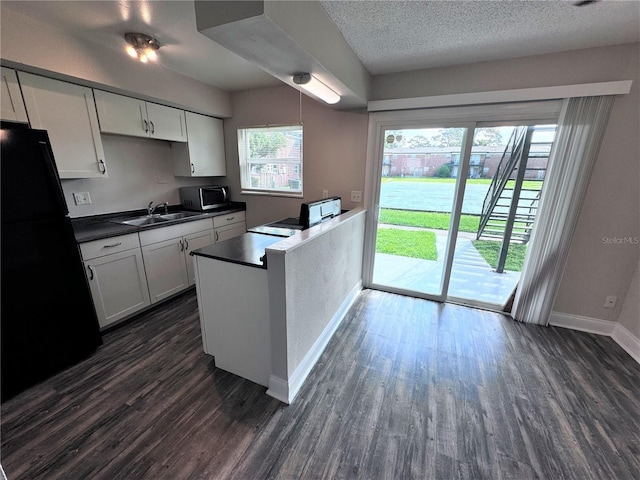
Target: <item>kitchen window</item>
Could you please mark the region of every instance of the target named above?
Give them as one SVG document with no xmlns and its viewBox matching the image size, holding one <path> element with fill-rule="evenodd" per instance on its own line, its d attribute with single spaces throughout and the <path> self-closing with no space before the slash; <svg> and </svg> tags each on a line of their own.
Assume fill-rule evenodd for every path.
<svg viewBox="0 0 640 480">
<path fill-rule="evenodd" d="M 301 125 L 250 127 L 238 129 L 238 147 L 241 187 L 242 193 L 269 194 L 302 197 L 303 193 L 302 176 L 302 151 L 303 129 Z"/>
</svg>

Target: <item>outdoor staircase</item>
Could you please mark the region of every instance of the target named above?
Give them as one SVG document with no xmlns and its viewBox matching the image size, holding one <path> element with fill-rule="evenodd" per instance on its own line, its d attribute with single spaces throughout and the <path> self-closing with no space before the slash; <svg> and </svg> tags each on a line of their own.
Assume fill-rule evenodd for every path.
<svg viewBox="0 0 640 480">
<path fill-rule="evenodd" d="M 483 203 L 483 207 L 476 238 L 480 240 L 502 240 L 502 249 L 496 270 L 501 273 L 504 267 L 509 244 L 515 243 L 526 244 L 529 240 L 536 216 L 546 169 L 546 161 L 544 167 L 536 166 L 528 166 L 531 160 L 541 158 L 548 159 L 552 142 L 544 141 L 533 141 L 535 132 L 552 132 L 556 126 L 522 126 L 514 130 L 506 147 Z M 523 188 L 525 180 L 539 182 L 539 188 Z M 535 179 L 527 178 L 527 172 L 537 171 Z"/>
</svg>

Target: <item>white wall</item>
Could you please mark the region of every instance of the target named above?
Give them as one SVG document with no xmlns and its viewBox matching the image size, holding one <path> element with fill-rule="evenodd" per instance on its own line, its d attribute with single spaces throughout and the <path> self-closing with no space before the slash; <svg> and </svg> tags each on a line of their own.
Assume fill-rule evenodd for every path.
<svg viewBox="0 0 640 480">
<path fill-rule="evenodd" d="M 450 67 L 376 76 L 373 80 L 373 98 L 377 100 L 447 94 L 634 79 L 631 94 L 617 98 L 585 198 L 563 278 L 553 311 L 616 322 L 640 257 L 640 246 L 632 244 L 617 245 L 604 243 L 603 238 L 640 236 L 640 145 L 638 138 L 640 131 L 640 44 L 626 44 L 615 46 Z M 602 308 L 606 295 L 617 295 L 620 301 L 614 310 Z"/>
<path fill-rule="evenodd" d="M 213 184 L 212 178 L 196 178 L 174 177 L 173 166 L 170 155 L 170 142 L 158 140 L 103 134 L 102 139 L 109 178 L 69 179 L 61 181 L 71 218 L 145 208 L 151 200 L 156 204 L 167 201 L 172 205 L 180 204 L 178 189 L 180 186 Z M 92 204 L 76 206 L 71 192 L 86 192 L 90 193 Z"/>
<path fill-rule="evenodd" d="M 292 400 L 343 318 L 344 314 L 359 292 L 362 285 L 362 267 L 366 210 L 358 209 L 302 232 L 301 241 L 298 235 L 282 241 L 267 248 L 269 287 L 269 307 L 271 323 L 271 368 L 270 391 L 276 398 Z"/>
<path fill-rule="evenodd" d="M 233 117 L 224 121 L 227 173 L 226 184 L 230 186 L 232 200 L 247 202 L 247 225 L 253 226 L 275 221 L 290 216 L 298 216 L 301 202 L 322 198 L 322 190 L 327 189 L 330 195 L 342 196 L 343 209 L 350 209 L 360 205 L 349 202 L 351 189 L 363 191 L 367 136 L 368 115 L 334 110 L 302 94 L 302 116 L 304 128 L 303 153 L 303 181 L 304 199 L 241 194 L 238 161 L 237 128 L 270 124 L 274 125 L 297 124 L 300 118 L 299 92 L 291 87 L 283 86 L 237 92 L 232 95 Z"/>
<path fill-rule="evenodd" d="M 3 7 L 1 17 L 0 40 L 0 56 L 5 64 L 15 67 L 24 65 L 34 73 L 50 74 L 64 80 L 73 80 L 89 86 L 99 86 L 104 89 L 118 93 L 127 93 L 146 100 L 156 101 L 200 113 L 221 117 L 231 116 L 229 93 L 220 89 L 168 70 L 157 64 L 134 62 L 120 50 L 96 44 L 87 45 L 76 38 L 71 33 L 37 21 Z"/>
</svg>

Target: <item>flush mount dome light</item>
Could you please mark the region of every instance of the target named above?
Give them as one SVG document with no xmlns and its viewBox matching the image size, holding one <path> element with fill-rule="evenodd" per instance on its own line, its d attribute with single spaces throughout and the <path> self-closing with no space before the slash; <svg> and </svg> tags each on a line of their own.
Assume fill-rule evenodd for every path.
<svg viewBox="0 0 640 480">
<path fill-rule="evenodd" d="M 339 102 L 341 97 L 329 87 L 309 73 L 297 73 L 293 75 L 293 81 L 308 92 L 329 104 L 334 104 Z"/>
<path fill-rule="evenodd" d="M 148 35 L 141 33 L 134 33 L 130 32 L 123 35 L 128 45 L 126 50 L 129 55 L 134 58 L 138 58 L 143 64 L 150 60 L 155 61 L 157 57 L 156 51 L 160 48 L 159 42 L 154 38 Z"/>
</svg>

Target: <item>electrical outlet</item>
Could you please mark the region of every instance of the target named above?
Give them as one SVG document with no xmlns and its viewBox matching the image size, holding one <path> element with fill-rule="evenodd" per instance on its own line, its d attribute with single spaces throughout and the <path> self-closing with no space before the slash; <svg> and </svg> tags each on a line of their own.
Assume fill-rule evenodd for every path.
<svg viewBox="0 0 640 480">
<path fill-rule="evenodd" d="M 362 200 L 362 191 L 351 191 L 351 202 L 358 203 L 360 203 Z"/>
<path fill-rule="evenodd" d="M 615 308 L 615 307 L 617 300 L 617 296 L 611 295 L 610 295 L 606 297 L 604 305 L 604 308 Z"/>
<path fill-rule="evenodd" d="M 77 205 L 92 204 L 89 192 L 73 192 L 73 196 L 75 204 Z"/>
<path fill-rule="evenodd" d="M 323 191 L 322 189 L 322 198 L 324 199 L 328 198 L 329 194 L 328 195 L 328 190 L 324 189 Z"/>
</svg>

